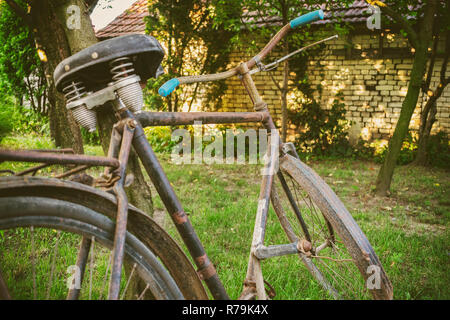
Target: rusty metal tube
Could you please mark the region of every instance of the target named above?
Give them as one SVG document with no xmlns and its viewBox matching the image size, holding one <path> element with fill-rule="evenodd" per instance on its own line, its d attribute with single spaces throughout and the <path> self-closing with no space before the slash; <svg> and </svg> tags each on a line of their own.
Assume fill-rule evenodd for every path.
<svg viewBox="0 0 450 320">
<path fill-rule="evenodd" d="M 34 162 L 39 162 L 49 164 L 76 164 L 81 165 L 100 166 L 104 166 L 119 167 L 119 162 L 117 159 L 113 159 L 105 157 L 93 156 L 65 154 L 59 154 L 43 153 L 34 151 L 18 150 L 6 150 L 2 149 L 4 150 L 0 150 L 0 161 L 11 161 Z"/>
<path fill-rule="evenodd" d="M 143 127 L 152 126 L 188 125 L 194 124 L 194 121 L 200 121 L 204 124 L 218 124 L 237 123 L 260 122 L 265 121 L 269 116 L 269 112 L 140 112 L 142 113 L 135 115 Z"/>
<path fill-rule="evenodd" d="M 28 174 L 29 173 L 33 173 L 33 175 L 39 170 L 45 168 L 49 166 L 48 164 L 43 164 L 36 166 L 25 170 L 15 174 L 17 176 L 23 176 Z"/>
<path fill-rule="evenodd" d="M 80 292 L 86 266 L 87 260 L 89 255 L 91 244 L 91 239 L 87 237 L 83 237 L 80 246 L 79 252 L 78 252 L 76 264 L 79 269 L 80 273 L 80 288 L 73 288 L 69 290 L 66 300 L 77 300 L 79 297 Z"/>
<path fill-rule="evenodd" d="M 141 125 L 137 122 L 133 142 L 133 146 L 162 200 L 170 216 L 183 240 L 198 269 L 198 273 L 201 279 L 204 280 L 212 295 L 215 299 L 228 300 L 229 298 L 222 283 L 219 278 L 213 265 L 209 260 L 202 244 L 175 193 L 155 154 L 146 138 L 145 134 Z M 129 111 L 125 109 L 120 114 L 121 119 L 128 118 L 135 119 L 134 115 Z"/>
<path fill-rule="evenodd" d="M 134 126 L 125 125 L 122 135 L 122 141 L 119 156 L 120 167 L 119 168 L 119 174 L 120 178 L 115 184 L 113 189 L 117 199 L 117 213 L 113 252 L 111 276 L 108 299 L 116 300 L 119 298 L 121 274 L 124 252 L 125 241 L 128 212 L 128 201 L 127 196 L 124 190 L 124 185 L 126 170 L 134 133 Z"/>
</svg>

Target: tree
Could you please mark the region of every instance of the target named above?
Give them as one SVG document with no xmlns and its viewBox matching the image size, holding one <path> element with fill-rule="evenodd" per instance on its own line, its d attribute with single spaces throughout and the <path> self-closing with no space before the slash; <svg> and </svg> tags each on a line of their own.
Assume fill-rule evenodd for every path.
<svg viewBox="0 0 450 320">
<path fill-rule="evenodd" d="M 445 51 L 440 73 L 438 84 L 433 91 L 430 86 L 433 73 L 437 54 L 438 44 L 440 37 L 435 32 L 433 43 L 432 51 L 426 78 L 422 89 L 423 97 L 426 93 L 428 99 L 421 111 L 420 120 L 418 148 L 414 164 L 417 165 L 427 165 L 429 160 L 428 150 L 428 146 L 432 128 L 436 121 L 437 107 L 437 101 L 441 96 L 450 81 L 450 77 L 446 77 L 446 73 L 449 61 L 450 51 L 450 30 L 445 30 L 446 35 L 445 40 Z M 434 28 L 440 30 L 440 28 Z"/>
<path fill-rule="evenodd" d="M 65 107 L 65 100 L 63 96 L 56 91 L 53 81 L 53 71 L 59 62 L 70 55 L 70 49 L 67 44 L 63 27 L 62 26 L 66 24 L 58 20 L 55 14 L 55 7 L 61 4 L 61 1 L 33 1 L 28 10 L 23 7 L 23 3 L 19 3 L 12 0 L 5 0 L 21 21 L 21 24 L 30 30 L 37 47 L 40 58 L 44 65 L 45 76 L 47 80 L 48 88 L 49 114 L 51 134 L 55 141 L 56 146 L 72 148 L 77 153 L 83 153 L 83 146 L 80 128 Z"/>
<path fill-rule="evenodd" d="M 354 1 L 327 1 L 327 2 L 315 0 L 244 0 L 243 5 L 247 11 L 247 15 L 244 20 L 244 25 L 253 34 L 255 31 L 264 37 L 273 36 L 280 28 L 299 16 L 324 7 L 329 10 L 338 7 L 346 7 Z M 282 139 L 286 142 L 288 115 L 288 93 L 294 88 L 298 89 L 307 97 L 312 100 L 312 91 L 307 82 L 306 69 L 307 52 L 303 52 L 283 62 L 283 78 L 280 84 L 272 77 L 276 86 L 280 92 L 280 97 L 282 114 L 281 125 Z M 282 40 L 281 49 L 282 56 L 286 55 L 290 52 L 303 46 L 307 40 L 311 40 L 314 36 L 306 29 L 299 32 L 294 32 Z M 332 26 L 334 32 L 345 33 L 348 31 L 348 27 L 337 23 Z M 309 52 L 318 53 L 317 49 Z"/>
<path fill-rule="evenodd" d="M 62 60 L 79 51 L 97 42 L 85 1 L 81 0 L 34 0 L 31 5 L 29 14 L 13 0 L 6 1 L 22 19 L 25 24 L 33 29 L 33 36 L 39 47 L 45 54 L 45 66 L 47 78 L 49 82 L 49 99 L 54 100 L 50 112 L 50 121 L 57 130 L 63 136 L 73 135 L 74 127 L 79 134 L 79 128 L 72 117 L 68 115 L 63 94 L 57 92 L 53 83 L 53 72 L 55 68 Z M 139 161 L 133 151 L 129 159 L 128 173 L 132 173 L 134 177 L 133 187 L 127 190 L 129 202 L 139 207 L 149 214 L 153 213 L 150 188 L 146 182 L 139 165 Z M 105 106 L 99 113 L 98 117 L 100 137 L 104 151 L 108 149 L 112 125 L 116 121 L 111 108 Z M 80 28 L 68 29 L 66 22 L 70 16 L 67 9 L 71 4 L 80 7 Z M 79 140 L 74 144 L 82 147 L 81 135 L 74 140 Z M 66 139 L 72 143 L 74 139 Z M 70 130 L 66 130 L 71 124 Z"/>
<path fill-rule="evenodd" d="M 299 0 L 271 0 L 267 1 L 251 0 L 244 1 L 244 5 L 248 12 L 246 27 L 252 31 L 256 31 L 263 35 L 271 34 L 279 29 L 280 26 L 270 21 L 275 18 L 280 20 L 282 26 L 286 25 L 291 20 L 305 12 L 299 12 L 302 11 L 311 11 L 307 9 L 299 10 Z M 283 64 L 283 82 L 280 84 L 272 77 L 274 83 L 280 92 L 281 96 L 282 124 L 281 132 L 283 141 L 286 141 L 287 129 L 287 97 L 289 90 L 289 85 L 290 63 L 287 59 Z M 292 46 L 292 42 L 298 38 L 289 36 L 283 39 L 282 46 L 282 54 L 286 55 L 289 53 Z M 301 39 L 298 43 L 302 43 Z M 251 15 L 253 19 L 249 18 Z"/>
<path fill-rule="evenodd" d="M 399 118 L 392 137 L 389 142 L 388 150 L 383 163 L 378 174 L 376 182 L 376 192 L 379 196 L 388 194 L 395 166 L 405 137 L 407 133 L 410 121 L 413 113 L 416 107 L 420 92 L 422 87 L 426 66 L 429 59 L 429 48 L 432 40 L 433 30 L 433 22 L 438 11 L 439 6 L 445 6 L 444 1 L 434 0 L 428 0 L 426 1 L 402 1 L 388 2 L 390 5 L 376 1 L 380 5 L 381 13 L 392 19 L 395 23 L 399 25 L 406 36 L 414 52 L 413 64 L 410 75 L 410 79 L 407 92 L 403 102 Z M 412 21 L 407 19 L 408 15 L 416 18 Z"/>
<path fill-rule="evenodd" d="M 209 0 L 163 0 L 163 1 L 149 1 L 149 14 L 147 18 L 146 31 L 157 38 L 166 48 L 167 55 L 163 63 L 167 74 L 156 82 L 151 80 L 150 86 L 153 101 L 159 109 L 163 108 L 163 100 L 155 93 L 164 80 L 182 75 L 213 73 L 220 71 L 226 66 L 231 48 L 231 40 L 237 31 L 241 8 L 239 1 Z M 199 83 L 191 90 L 184 88 L 177 91 L 166 98 L 167 110 L 174 112 L 179 111 L 184 104 L 188 104 L 190 110 L 199 92 Z M 225 84 L 221 82 L 216 82 L 208 85 L 206 92 L 206 101 L 214 106 L 208 108 L 219 108 L 221 97 L 225 90 Z"/>
</svg>

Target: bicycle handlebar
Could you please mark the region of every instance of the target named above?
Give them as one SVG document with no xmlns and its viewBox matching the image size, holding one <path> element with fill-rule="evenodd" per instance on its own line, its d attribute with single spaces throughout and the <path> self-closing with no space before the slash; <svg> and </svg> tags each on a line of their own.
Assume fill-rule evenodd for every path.
<svg viewBox="0 0 450 320">
<path fill-rule="evenodd" d="M 246 62 L 248 68 L 250 69 L 256 65 L 260 61 L 264 59 L 272 50 L 276 45 L 290 30 L 318 20 L 322 20 L 324 17 L 324 12 L 321 10 L 317 10 L 298 17 L 292 20 L 280 30 L 256 56 Z M 159 88 L 158 92 L 161 96 L 166 97 L 170 94 L 181 84 L 200 82 L 213 81 L 225 79 L 235 75 L 238 73 L 236 66 L 235 68 L 221 73 L 206 75 L 192 76 L 188 76 L 176 78 L 173 78 L 166 82 Z"/>
<path fill-rule="evenodd" d="M 296 18 L 290 21 L 290 27 L 293 29 L 315 21 L 318 20 L 322 20 L 324 17 L 324 13 L 322 10 L 318 10 L 306 14 Z"/>
<path fill-rule="evenodd" d="M 176 87 L 180 84 L 180 82 L 177 78 L 173 78 L 163 84 L 159 89 L 158 92 L 161 96 L 165 97 L 169 95 L 170 93 L 174 91 Z"/>
</svg>

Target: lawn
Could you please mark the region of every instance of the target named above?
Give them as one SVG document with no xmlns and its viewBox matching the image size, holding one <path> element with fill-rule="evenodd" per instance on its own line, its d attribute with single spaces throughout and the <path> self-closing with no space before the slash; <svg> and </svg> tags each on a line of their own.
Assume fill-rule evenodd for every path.
<svg viewBox="0 0 450 320">
<path fill-rule="evenodd" d="M 396 168 L 391 197 L 374 197 L 372 190 L 379 166 L 371 162 L 341 159 L 306 162 L 323 177 L 343 201 L 368 238 L 381 260 L 394 286 L 394 299 L 450 299 L 449 287 L 450 283 L 449 271 L 450 245 L 448 227 L 450 216 L 450 179 L 447 170 L 406 166 Z M 171 164 L 168 157 L 163 157 L 162 164 L 194 225 L 231 296 L 238 298 L 245 275 L 259 191 L 259 166 L 227 165 L 192 165 L 180 166 Z M 263 263 L 264 276 L 275 288 L 280 299 L 302 299 L 323 298 L 312 281 L 297 283 L 291 279 L 301 277 L 306 280 L 291 267 L 302 267 L 293 262 L 283 263 L 286 258 L 277 258 Z M 281 232 L 272 209 L 267 235 L 270 244 L 271 237 L 277 238 Z M 156 216 L 163 212 L 161 201 L 155 196 Z M 170 227 L 169 219 L 165 219 L 165 225 Z"/>
<path fill-rule="evenodd" d="M 393 284 L 395 299 L 450 299 L 449 265 L 450 243 L 448 227 L 450 216 L 450 182 L 449 171 L 444 169 L 401 166 L 396 169 L 390 196 L 382 198 L 374 196 L 372 188 L 379 166 L 371 162 L 346 159 L 328 159 L 306 162 L 323 177 L 343 201 L 370 241 L 381 260 Z M 171 163 L 169 155 L 160 155 L 161 162 L 181 201 L 231 297 L 239 297 L 246 271 L 257 200 L 259 192 L 260 165 L 176 165 Z M 264 278 L 273 286 L 277 294 L 276 299 L 320 299 L 326 297 L 301 264 L 296 257 L 281 257 L 262 262 Z M 274 212 L 270 209 L 267 233 L 267 244 L 286 243 L 285 237 L 277 223 Z M 165 226 L 175 238 L 179 239 L 154 189 L 154 218 Z M 3 142 L 12 147 L 50 147 L 50 142 L 39 140 L 30 146 L 30 141 L 12 137 Z M 8 168 L 17 171 L 27 165 L 0 164 L 0 170 Z M 101 154 L 101 148 L 88 146 L 85 151 L 90 154 Z M 51 173 L 45 169 L 44 174 Z"/>
</svg>

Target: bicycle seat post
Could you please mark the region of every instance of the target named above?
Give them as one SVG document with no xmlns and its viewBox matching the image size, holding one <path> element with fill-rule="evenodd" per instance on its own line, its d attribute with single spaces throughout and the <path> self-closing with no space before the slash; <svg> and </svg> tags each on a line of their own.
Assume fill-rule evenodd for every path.
<svg viewBox="0 0 450 320">
<path fill-rule="evenodd" d="M 110 282 L 109 295 L 108 299 L 118 300 L 120 289 L 121 272 L 123 261 L 125 240 L 128 214 L 128 200 L 124 188 L 126 173 L 126 169 L 129 156 L 131 149 L 135 126 L 134 124 L 134 120 L 128 120 L 123 127 L 120 151 L 119 152 L 118 159 L 120 163 L 120 166 L 116 172 L 118 175 L 119 179 L 114 183 L 113 190 L 117 198 L 117 210 L 116 225 L 114 239 L 112 265 L 111 278 Z"/>
</svg>

